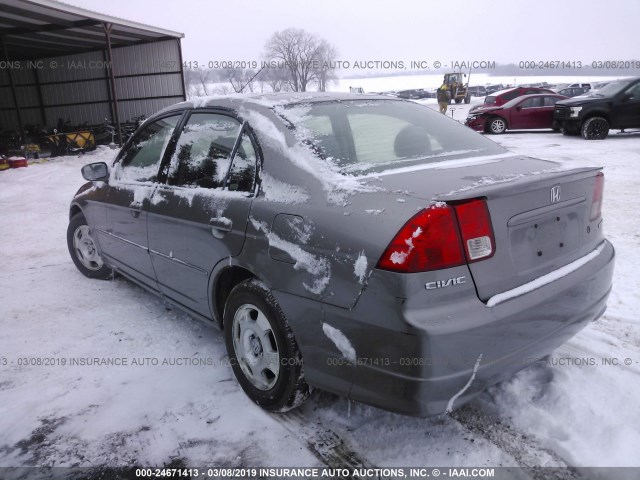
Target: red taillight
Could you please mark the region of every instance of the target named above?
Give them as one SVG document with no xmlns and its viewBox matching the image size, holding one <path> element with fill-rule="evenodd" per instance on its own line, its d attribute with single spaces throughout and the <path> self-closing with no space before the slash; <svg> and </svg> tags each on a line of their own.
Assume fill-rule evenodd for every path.
<svg viewBox="0 0 640 480">
<path fill-rule="evenodd" d="M 468 201 L 456 204 L 455 209 L 464 247 L 466 257 L 468 262 L 473 262 L 491 257 L 495 251 L 495 244 L 489 212 L 486 203 L 485 199 L 475 199 Z"/>
<path fill-rule="evenodd" d="M 603 196 L 604 180 L 604 174 L 601 172 L 597 174 L 594 189 L 591 209 L 590 218 L 591 222 L 595 220 L 601 216 L 601 212 Z"/>
<path fill-rule="evenodd" d="M 452 267 L 492 257 L 495 251 L 495 244 L 489 212 L 484 199 L 475 199 L 450 205 L 439 203 L 419 212 L 406 223 L 390 243 L 378 263 L 378 268 L 405 273 L 421 272 Z"/>
<path fill-rule="evenodd" d="M 460 237 L 453 207 L 442 203 L 431 206 L 419 212 L 404 225 L 388 246 L 378 263 L 378 268 L 405 273 L 421 272 L 458 266 L 465 263 L 464 255 L 462 251 Z"/>
</svg>

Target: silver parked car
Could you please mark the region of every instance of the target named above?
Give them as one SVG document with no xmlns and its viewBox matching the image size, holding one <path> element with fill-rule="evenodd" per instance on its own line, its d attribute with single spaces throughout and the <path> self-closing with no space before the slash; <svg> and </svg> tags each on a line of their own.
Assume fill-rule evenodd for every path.
<svg viewBox="0 0 640 480">
<path fill-rule="evenodd" d="M 517 156 L 453 120 L 415 102 L 358 94 L 282 94 L 278 95 L 221 97 L 177 104 L 149 117 L 110 165 L 95 163 L 82 168 L 86 183 L 71 201 L 68 244 L 72 259 L 82 273 L 91 278 L 108 278 L 116 271 L 199 318 L 222 327 L 233 371 L 246 394 L 265 409 L 282 412 L 301 404 L 313 386 L 389 410 L 416 415 L 439 414 L 464 404 L 477 394 L 551 352 L 604 312 L 612 281 L 614 248 L 603 236 L 601 212 L 604 177 L 598 168 L 564 169 L 552 162 Z"/>
</svg>

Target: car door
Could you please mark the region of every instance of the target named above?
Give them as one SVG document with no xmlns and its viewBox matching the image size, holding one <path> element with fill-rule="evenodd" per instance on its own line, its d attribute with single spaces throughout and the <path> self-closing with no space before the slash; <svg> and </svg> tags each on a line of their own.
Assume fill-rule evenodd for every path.
<svg viewBox="0 0 640 480">
<path fill-rule="evenodd" d="M 147 223 L 149 200 L 156 185 L 159 167 L 182 114 L 175 113 L 156 120 L 143 127 L 119 155 L 113 168 L 109 182 L 106 205 L 106 222 L 105 229 L 98 232 L 102 254 L 114 267 L 150 288 L 157 289 L 155 274 L 148 252 Z"/>
<path fill-rule="evenodd" d="M 640 81 L 637 81 L 626 89 L 619 96 L 619 98 L 614 106 L 614 114 L 613 116 L 616 128 L 640 128 Z"/>
<path fill-rule="evenodd" d="M 535 98 L 525 98 L 518 104 L 510 108 L 509 129 L 521 129 L 532 128 L 532 118 L 535 112 L 535 109 L 539 103 L 538 98 L 534 97 Z"/>
<path fill-rule="evenodd" d="M 190 114 L 176 142 L 174 151 L 166 167 L 166 182 L 155 190 L 149 206 L 148 232 L 150 254 L 160 291 L 174 301 L 202 315 L 210 316 L 208 282 L 214 266 L 222 260 L 238 255 L 242 248 L 256 180 L 257 150 L 250 134 L 241 122 L 227 113 L 214 111 L 198 111 Z"/>
</svg>

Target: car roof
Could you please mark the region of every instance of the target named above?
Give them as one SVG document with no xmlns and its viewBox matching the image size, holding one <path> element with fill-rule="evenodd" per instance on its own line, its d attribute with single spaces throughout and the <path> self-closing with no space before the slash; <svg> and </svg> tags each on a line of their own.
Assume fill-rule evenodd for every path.
<svg viewBox="0 0 640 480">
<path fill-rule="evenodd" d="M 247 106 L 256 105 L 269 108 L 273 108 L 277 106 L 286 106 L 301 103 L 315 103 L 335 101 L 366 100 L 395 100 L 386 95 L 331 92 L 286 92 L 282 93 L 259 94 L 257 93 L 217 95 L 198 97 L 169 106 L 153 115 L 158 115 L 176 110 L 213 107 L 230 108 L 237 108 L 242 105 Z M 399 99 L 395 101 L 403 101 Z"/>
</svg>

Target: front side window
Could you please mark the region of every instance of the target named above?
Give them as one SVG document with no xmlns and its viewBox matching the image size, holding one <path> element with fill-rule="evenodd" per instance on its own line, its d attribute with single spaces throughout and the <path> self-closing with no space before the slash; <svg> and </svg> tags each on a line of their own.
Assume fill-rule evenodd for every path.
<svg viewBox="0 0 640 480">
<path fill-rule="evenodd" d="M 241 124 L 235 119 L 225 115 L 213 113 L 193 113 L 187 122 L 178 140 L 169 165 L 168 178 L 169 184 L 173 185 L 216 189 L 224 187 L 224 181 L 230 166 L 231 154 L 241 129 Z"/>
<path fill-rule="evenodd" d="M 553 107 L 560 99 L 556 97 L 548 96 L 546 97 L 544 97 L 544 99 L 543 106 L 548 107 Z"/>
<path fill-rule="evenodd" d="M 146 126 L 136 135 L 132 144 L 130 144 L 120 159 L 119 166 L 116 170 L 118 180 L 141 182 L 155 181 L 158 173 L 158 168 L 181 115 L 176 115 L 160 119 Z"/>
<path fill-rule="evenodd" d="M 535 98 L 529 98 L 524 101 L 519 105 L 523 108 L 533 108 L 540 107 L 542 103 L 542 97 L 533 97 Z"/>
<path fill-rule="evenodd" d="M 629 100 L 636 100 L 634 101 L 640 100 L 640 81 L 625 91 L 625 95 L 629 95 Z"/>
</svg>

